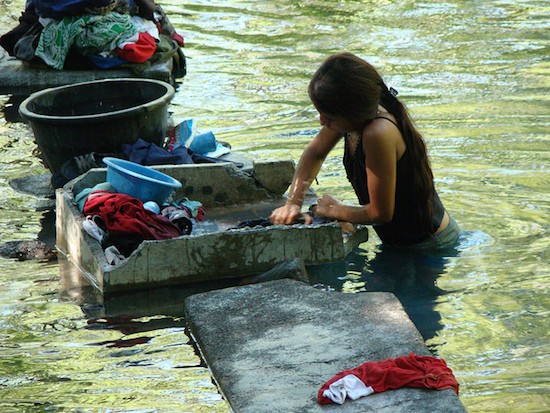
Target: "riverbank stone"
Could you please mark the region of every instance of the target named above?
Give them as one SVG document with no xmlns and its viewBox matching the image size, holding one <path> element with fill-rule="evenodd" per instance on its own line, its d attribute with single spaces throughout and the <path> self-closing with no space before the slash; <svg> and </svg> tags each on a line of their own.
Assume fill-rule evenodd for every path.
<svg viewBox="0 0 550 413">
<path fill-rule="evenodd" d="M 154 64 L 140 73 L 136 73 L 130 68 L 125 68 L 105 70 L 101 69 L 93 70 L 56 70 L 45 67 L 36 67 L 8 55 L 6 51 L 0 47 L 0 93 L 9 93 L 23 95 L 27 95 L 35 91 L 47 88 L 95 80 L 105 79 L 134 77 L 156 79 L 175 84 L 176 80 L 174 77 L 174 66 L 172 60 L 168 60 Z"/>
<path fill-rule="evenodd" d="M 439 412 L 450 413 L 466 411 L 456 394 L 450 389 L 440 391 L 424 389 L 405 388 L 379 393 L 353 401 L 348 400 L 342 405 L 319 405 L 316 400 L 317 391 L 324 383 L 342 370 L 356 367 L 367 361 L 376 361 L 410 354 L 431 355 L 420 335 L 393 294 L 381 292 L 349 294 L 319 290 L 299 281 L 285 279 L 229 288 L 192 295 L 185 300 L 185 313 L 190 333 L 221 392 L 235 413 L 377 412 L 382 413 Z"/>
</svg>

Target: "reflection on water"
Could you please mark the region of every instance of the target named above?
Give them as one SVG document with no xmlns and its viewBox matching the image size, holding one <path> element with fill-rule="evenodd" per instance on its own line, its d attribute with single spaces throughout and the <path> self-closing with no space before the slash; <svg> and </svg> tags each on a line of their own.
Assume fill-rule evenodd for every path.
<svg viewBox="0 0 550 413">
<path fill-rule="evenodd" d="M 5 102 L 3 106 L 3 117 L 6 122 L 22 122 L 23 120 L 18 111 L 19 106 L 22 102 L 28 95 L 10 95 Z"/>
<path fill-rule="evenodd" d="M 380 245 L 374 246 L 368 251 L 358 247 L 342 262 L 308 267 L 311 283 L 318 288 L 333 291 L 341 291 L 350 293 L 373 292 L 391 292 L 397 297 L 423 337 L 428 343 L 444 326 L 441 322 L 441 316 L 436 308 L 437 302 L 448 294 L 454 294 L 458 291 L 446 291 L 438 286 L 438 279 L 446 274 L 451 260 L 460 258 L 461 251 L 488 241 L 487 234 L 463 231 L 456 245 L 437 252 L 422 252 L 406 250 Z M 437 346 L 431 349 L 437 355 Z"/>
<path fill-rule="evenodd" d="M 547 33 L 550 19 L 548 4 L 543 0 L 466 2 L 359 0 L 342 2 L 317 0 L 256 2 L 248 0 L 217 2 L 168 0 L 161 3 L 186 40 L 189 71 L 170 106 L 175 122 L 194 117 L 201 131 L 212 130 L 218 137 L 256 160 L 295 159 L 319 127 L 315 112 L 308 101 L 306 90 L 309 77 L 327 54 L 345 49 L 359 54 L 377 66 L 409 107 L 427 141 L 439 195 L 466 234 L 455 253 L 433 258 L 393 254 L 380 250 L 375 235 L 345 262 L 322 268 L 311 268 L 313 285 L 353 293 L 372 290 L 393 290 L 427 339 L 428 346 L 451 366 L 461 384 L 461 399 L 470 412 L 550 412 L 548 331 L 549 293 L 549 168 L 550 92 Z M 124 297 L 97 297 L 90 288 L 59 284 L 59 266 L 40 262 L 0 259 L 0 405 L 2 412 L 79 410 L 220 412 L 229 410 L 194 351 L 185 332 L 181 311 L 186 289 Z M 4 117 L 0 122 L 0 232 L 3 241 L 34 240 L 42 229 L 43 212 L 52 201 L 41 194 L 22 194 L 10 188 L 9 181 L 23 176 L 44 174 L 45 170 L 36 156 L 28 127 L 16 121 L 15 103 L 10 96 L 0 96 Z M 319 193 L 330 193 L 350 203 L 356 200 L 341 168 L 342 145 L 338 145 L 328 158 L 314 189 Z M 13 27 L 25 1 L 0 2 L 0 27 Z"/>
</svg>

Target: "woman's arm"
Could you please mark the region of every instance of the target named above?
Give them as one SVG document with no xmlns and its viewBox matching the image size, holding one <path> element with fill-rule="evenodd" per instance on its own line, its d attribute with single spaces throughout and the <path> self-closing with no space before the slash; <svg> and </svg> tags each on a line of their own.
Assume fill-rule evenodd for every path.
<svg viewBox="0 0 550 413">
<path fill-rule="evenodd" d="M 341 137 L 339 133 L 322 126 L 319 133 L 306 147 L 301 156 L 291 184 L 286 204 L 282 207 L 278 208 L 271 213 L 270 220 L 275 224 L 292 224 L 301 214 L 301 209 L 307 192 L 312 182 L 316 177 L 327 155 L 334 147 Z"/>
<path fill-rule="evenodd" d="M 396 189 L 398 149 L 399 145 L 404 145 L 401 137 L 397 130 L 390 130 L 383 124 L 376 121 L 364 131 L 362 138 L 368 182 L 369 203 L 361 206 L 346 205 L 332 197 L 328 195 L 321 197 L 317 203 L 316 213 L 320 216 L 346 222 L 366 224 L 383 224 L 389 222 L 393 217 L 395 205 L 395 193 Z"/>
</svg>

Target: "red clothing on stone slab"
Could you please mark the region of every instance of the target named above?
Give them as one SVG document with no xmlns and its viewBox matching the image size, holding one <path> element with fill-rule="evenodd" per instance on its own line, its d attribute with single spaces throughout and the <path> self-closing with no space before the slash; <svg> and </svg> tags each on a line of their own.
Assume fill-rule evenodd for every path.
<svg viewBox="0 0 550 413">
<path fill-rule="evenodd" d="M 424 388 L 441 390 L 451 388 L 458 394 L 459 386 L 451 370 L 446 364 L 444 360 L 429 356 L 418 356 L 411 352 L 409 356 L 403 356 L 375 362 L 366 362 L 355 368 L 340 372 L 322 386 L 318 393 L 318 403 L 323 404 L 333 403 L 331 399 L 323 395 L 332 383 L 350 374 L 357 376 L 367 386 L 372 387 L 375 393 L 382 392 L 391 389 L 397 389 L 403 387 Z"/>
<path fill-rule="evenodd" d="M 145 62 L 155 53 L 157 46 L 155 39 L 152 35 L 146 32 L 140 32 L 139 35 L 138 41 L 134 43 L 127 43 L 121 48 L 117 48 L 117 52 L 118 56 L 130 62 L 134 62 L 141 63 Z"/>
<path fill-rule="evenodd" d="M 181 231 L 166 218 L 143 208 L 143 203 L 138 199 L 122 193 L 115 193 L 99 190 L 101 191 L 93 191 L 88 197 L 84 206 L 83 212 L 86 216 L 91 215 L 98 215 L 102 218 L 109 233 L 116 234 L 132 234 L 141 236 L 144 240 L 160 240 L 173 238 L 182 235 Z"/>
</svg>

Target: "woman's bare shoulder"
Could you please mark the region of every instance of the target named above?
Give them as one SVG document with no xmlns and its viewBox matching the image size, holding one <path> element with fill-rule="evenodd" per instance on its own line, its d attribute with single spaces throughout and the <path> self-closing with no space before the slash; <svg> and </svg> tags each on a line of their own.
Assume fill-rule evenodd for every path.
<svg viewBox="0 0 550 413">
<path fill-rule="evenodd" d="M 364 146 L 371 147 L 375 146 L 382 148 L 394 148 L 399 156 L 405 151 L 405 144 L 400 131 L 394 123 L 393 116 L 384 114 L 374 119 L 363 131 L 362 137 Z"/>
</svg>

